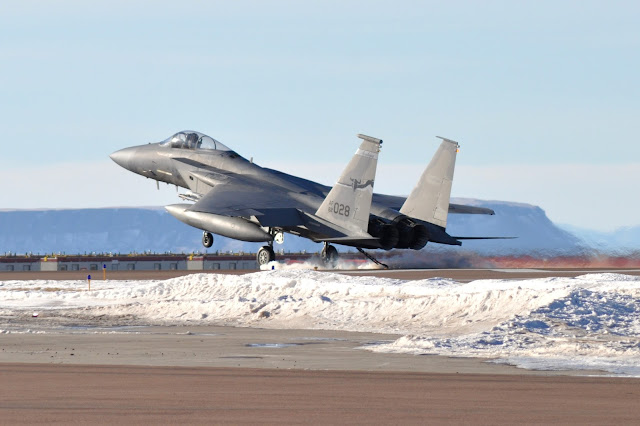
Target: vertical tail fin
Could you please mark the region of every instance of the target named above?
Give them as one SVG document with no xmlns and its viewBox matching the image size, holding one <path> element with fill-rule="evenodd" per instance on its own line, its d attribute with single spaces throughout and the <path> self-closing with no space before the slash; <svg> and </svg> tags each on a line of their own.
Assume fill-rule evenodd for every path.
<svg viewBox="0 0 640 426">
<path fill-rule="evenodd" d="M 382 140 L 359 134 L 358 138 L 362 139 L 362 143 L 334 186 L 328 194 L 316 213 L 317 216 L 357 234 L 367 233 L 372 197 L 378 157 Z"/>
<path fill-rule="evenodd" d="M 454 172 L 456 156 L 459 146 L 457 142 L 445 138 L 439 137 L 443 141 L 409 196 L 399 211 L 405 215 L 446 228 L 452 183 Z"/>
</svg>

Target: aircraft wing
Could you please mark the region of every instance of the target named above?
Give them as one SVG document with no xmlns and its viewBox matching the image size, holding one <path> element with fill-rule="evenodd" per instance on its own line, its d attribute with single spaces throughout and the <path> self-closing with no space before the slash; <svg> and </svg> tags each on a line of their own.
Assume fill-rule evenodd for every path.
<svg viewBox="0 0 640 426">
<path fill-rule="evenodd" d="M 220 215 L 249 218 L 255 216 L 262 226 L 295 226 L 303 224 L 304 220 L 299 211 L 305 208 L 305 205 L 293 198 L 289 192 L 282 188 L 264 181 L 257 181 L 253 182 L 245 177 L 233 176 L 225 183 L 214 186 L 188 210 Z"/>
</svg>

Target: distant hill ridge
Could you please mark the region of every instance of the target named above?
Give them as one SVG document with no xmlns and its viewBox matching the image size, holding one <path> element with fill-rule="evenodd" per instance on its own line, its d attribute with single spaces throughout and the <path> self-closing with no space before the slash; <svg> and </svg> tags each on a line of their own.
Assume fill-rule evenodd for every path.
<svg viewBox="0 0 640 426">
<path fill-rule="evenodd" d="M 120 207 L 114 208 L 27 210 L 0 210 L 0 253 L 102 253 L 154 252 L 158 253 L 205 252 L 201 243 L 201 231 L 183 224 L 171 216 L 161 207 Z M 540 207 L 527 204 L 455 198 L 454 202 L 493 208 L 496 212 L 496 216 L 449 214 L 448 232 L 454 236 L 514 236 L 519 238 L 507 240 L 463 241 L 463 250 L 490 255 L 522 254 L 565 255 L 580 255 L 592 249 L 587 243 L 552 223 Z M 260 247 L 261 243 L 247 243 L 216 236 L 213 247 L 206 252 L 244 251 L 253 253 Z M 275 245 L 275 250 L 315 252 L 321 250 L 321 245 L 286 234 L 284 245 Z M 428 244 L 424 250 L 461 250 L 457 247 Z"/>
</svg>

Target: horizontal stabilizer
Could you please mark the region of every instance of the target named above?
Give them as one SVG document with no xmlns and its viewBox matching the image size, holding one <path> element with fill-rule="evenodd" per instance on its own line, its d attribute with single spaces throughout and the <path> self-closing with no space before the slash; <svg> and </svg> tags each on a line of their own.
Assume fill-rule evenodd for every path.
<svg viewBox="0 0 640 426">
<path fill-rule="evenodd" d="M 324 238 L 318 241 L 342 244 L 350 243 L 365 242 L 369 243 L 380 240 L 376 237 L 340 237 L 338 238 Z"/>
<path fill-rule="evenodd" d="M 451 238 L 453 238 L 459 240 L 485 240 L 504 239 L 516 239 L 519 237 L 463 237 L 455 236 Z"/>
<path fill-rule="evenodd" d="M 495 215 L 495 211 L 493 209 L 482 207 L 473 206 L 450 203 L 448 213 L 461 214 L 472 214 L 491 215 Z"/>
</svg>

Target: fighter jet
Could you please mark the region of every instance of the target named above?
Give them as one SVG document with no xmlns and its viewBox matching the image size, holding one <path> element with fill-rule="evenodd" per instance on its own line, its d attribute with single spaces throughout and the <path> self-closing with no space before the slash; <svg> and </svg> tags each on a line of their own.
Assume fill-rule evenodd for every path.
<svg viewBox="0 0 640 426">
<path fill-rule="evenodd" d="M 324 244 L 320 255 L 327 265 L 335 264 L 339 253 L 331 243 L 354 247 L 376 263 L 381 263 L 362 249 L 405 249 L 420 250 L 429 242 L 461 246 L 461 237 L 451 237 L 446 231 L 448 213 L 495 214 L 491 209 L 449 203 L 456 157 L 459 147 L 457 142 L 444 138 L 434 156 L 408 198 L 373 193 L 378 158 L 383 140 L 359 134 L 360 145 L 333 187 L 262 167 L 244 158 L 217 140 L 197 131 L 181 131 L 161 142 L 121 149 L 110 155 L 111 159 L 124 168 L 147 178 L 181 187 L 189 191 L 178 196 L 188 202 L 166 206 L 170 214 L 190 226 L 203 230 L 202 242 L 205 247 L 212 247 L 214 234 L 244 241 L 267 243 L 257 253 L 257 264 L 264 265 L 276 259 L 273 241 L 282 242 L 286 232 Z"/>
</svg>

